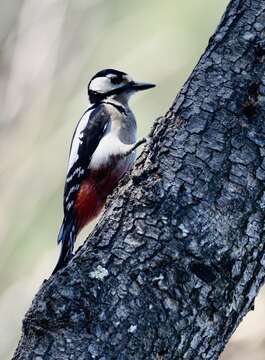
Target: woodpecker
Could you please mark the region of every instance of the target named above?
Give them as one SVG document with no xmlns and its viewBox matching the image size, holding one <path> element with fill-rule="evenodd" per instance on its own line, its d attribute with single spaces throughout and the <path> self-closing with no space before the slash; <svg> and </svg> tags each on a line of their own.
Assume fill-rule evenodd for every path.
<svg viewBox="0 0 265 360">
<path fill-rule="evenodd" d="M 135 149 L 146 140 L 136 141 L 136 134 L 137 126 L 134 114 L 127 103 L 132 95 L 139 91 L 154 88 L 154 84 L 139 82 L 134 81 L 129 75 L 124 72 L 113 69 L 105 69 L 97 73 L 90 81 L 88 85 L 88 95 L 91 105 L 84 113 L 77 125 L 71 143 L 64 193 L 64 218 L 58 236 L 58 244 L 61 244 L 61 252 L 53 274 L 66 265 L 73 255 L 74 244 L 77 236 L 83 227 L 98 215 L 104 206 L 107 196 L 111 193 L 125 173 L 132 167 L 136 156 Z"/>
</svg>

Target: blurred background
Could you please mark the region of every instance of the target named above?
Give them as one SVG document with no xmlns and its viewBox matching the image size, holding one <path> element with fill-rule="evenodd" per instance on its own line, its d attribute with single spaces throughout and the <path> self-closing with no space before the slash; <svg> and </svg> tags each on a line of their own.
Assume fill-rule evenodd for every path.
<svg viewBox="0 0 265 360">
<path fill-rule="evenodd" d="M 228 0 L 169 0 L 165 1 L 155 0 L 134 1 L 114 0 L 48 0 L 44 1 L 28 0 L 18 0 L 8 1 L 0 0 L 1 5 L 0 22 L 0 103 L 1 107 L 0 124 L 0 278 L 0 360 L 10 359 L 20 336 L 21 321 L 42 281 L 49 276 L 56 262 L 59 250 L 56 245 L 57 232 L 62 218 L 62 196 L 71 136 L 79 118 L 88 105 L 86 86 L 90 77 L 103 68 L 113 67 L 127 72 L 137 79 L 159 84 L 154 90 L 138 95 L 132 105 L 137 115 L 140 136 L 147 135 L 155 118 L 165 113 L 179 90 L 202 54 L 226 7 Z M 221 360 L 265 359 L 265 291 L 257 299 L 255 311 L 248 315 L 230 342 Z M 83 233 L 83 238 L 88 234 L 91 228 L 87 227 Z"/>
</svg>

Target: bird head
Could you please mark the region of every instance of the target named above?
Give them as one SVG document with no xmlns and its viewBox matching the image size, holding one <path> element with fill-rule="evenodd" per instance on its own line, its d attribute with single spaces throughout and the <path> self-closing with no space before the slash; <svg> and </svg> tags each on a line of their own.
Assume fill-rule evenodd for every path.
<svg viewBox="0 0 265 360">
<path fill-rule="evenodd" d="M 89 99 L 92 104 L 102 101 L 103 99 L 112 98 L 123 99 L 121 100 L 127 101 L 133 93 L 143 90 L 147 90 L 156 86 L 153 84 L 142 82 L 137 82 L 132 79 L 129 75 L 124 72 L 113 69 L 106 69 L 98 72 L 90 81 L 88 87 L 88 93 Z"/>
</svg>

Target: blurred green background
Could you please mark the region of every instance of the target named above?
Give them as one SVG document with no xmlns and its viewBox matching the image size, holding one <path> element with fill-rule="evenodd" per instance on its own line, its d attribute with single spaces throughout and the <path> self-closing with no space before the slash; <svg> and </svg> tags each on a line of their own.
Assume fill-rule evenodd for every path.
<svg viewBox="0 0 265 360">
<path fill-rule="evenodd" d="M 56 245 L 57 232 L 62 218 L 62 194 L 70 142 L 75 125 L 88 104 L 86 87 L 90 77 L 103 68 L 113 67 L 127 72 L 136 79 L 153 82 L 159 85 L 153 90 L 137 96 L 132 104 L 137 116 L 140 136 L 148 133 L 155 118 L 165 113 L 204 50 L 226 7 L 228 0 L 171 0 L 165 1 L 153 0 L 135 1 L 109 0 L 44 0 L 19 0 L 7 1 L 1 0 L 0 27 L 0 101 L 1 105 L 0 128 L 0 255 L 0 360 L 10 359 L 19 338 L 22 319 L 42 281 L 49 276 L 56 262 L 59 250 Z M 265 325 L 258 319 L 263 319 L 265 314 L 264 294 L 258 298 L 256 309 L 243 323 L 231 341 L 222 359 L 239 360 L 249 359 L 258 360 L 265 358 Z M 83 230 L 83 238 L 89 233 L 91 226 Z"/>
</svg>

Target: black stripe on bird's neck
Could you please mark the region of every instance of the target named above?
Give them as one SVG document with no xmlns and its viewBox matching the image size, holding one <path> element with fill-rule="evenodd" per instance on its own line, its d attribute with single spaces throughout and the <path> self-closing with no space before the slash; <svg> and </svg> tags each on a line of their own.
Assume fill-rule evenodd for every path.
<svg viewBox="0 0 265 360">
<path fill-rule="evenodd" d="M 105 100 L 105 101 L 100 102 L 102 103 L 109 104 L 113 106 L 121 113 L 127 115 L 127 114 L 125 107 L 121 104 L 116 103 L 118 102 L 112 102 L 110 99 L 109 101 Z"/>
<path fill-rule="evenodd" d="M 107 93 L 103 94 L 93 91 L 89 90 L 89 99 L 92 105 L 97 106 L 103 103 L 112 105 L 113 106 L 121 113 L 127 115 L 127 112 L 125 107 L 121 104 L 120 104 L 116 101 L 110 101 L 113 99 L 107 99 L 111 96 L 115 94 L 116 95 L 120 94 L 122 91 L 116 92 L 111 91 Z"/>
</svg>

